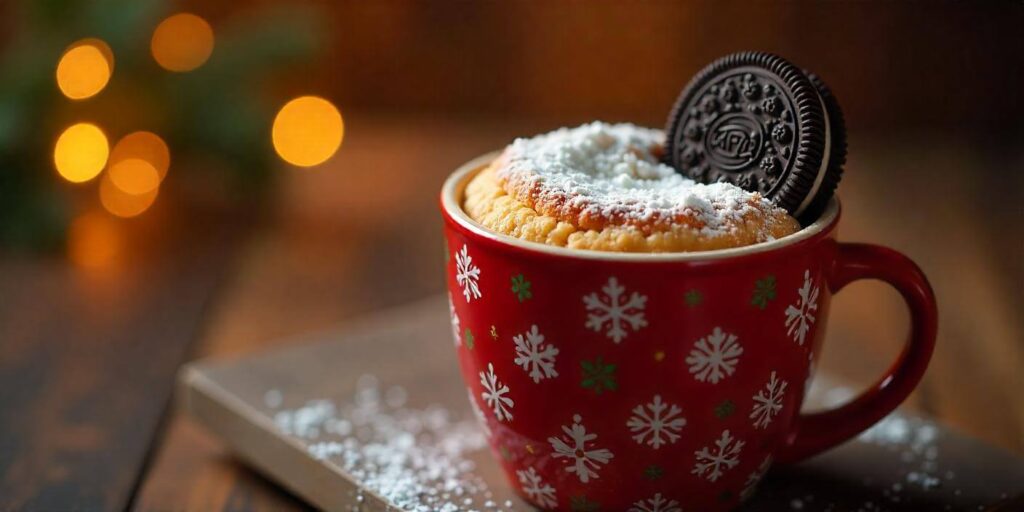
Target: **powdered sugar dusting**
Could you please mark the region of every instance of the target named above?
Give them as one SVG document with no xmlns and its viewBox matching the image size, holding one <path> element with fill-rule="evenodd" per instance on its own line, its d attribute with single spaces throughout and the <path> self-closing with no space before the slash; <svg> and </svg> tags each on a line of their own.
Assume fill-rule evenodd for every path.
<svg viewBox="0 0 1024 512">
<path fill-rule="evenodd" d="M 353 510 L 360 510 L 359 504 L 366 500 L 362 489 L 375 493 L 396 510 L 423 512 L 447 512 L 470 511 L 504 512 L 513 509 L 511 501 L 498 503 L 482 478 L 474 473 L 475 465 L 468 455 L 486 448 L 486 437 L 473 419 L 455 419 L 446 408 L 431 406 L 421 409 L 405 406 L 406 390 L 395 386 L 383 391 L 374 376 L 363 375 L 352 400 L 339 401 L 324 399 L 306 400 L 300 407 L 277 409 L 273 420 L 282 433 L 303 441 L 312 457 L 333 463 L 357 482 L 361 489 L 352 498 Z"/>
<path fill-rule="evenodd" d="M 574 221 L 582 227 L 591 228 L 606 224 L 645 227 L 653 230 L 681 222 L 701 230 L 703 235 L 714 236 L 733 230 L 748 214 L 777 214 L 780 210 L 763 197 L 727 183 L 703 184 L 683 176 L 670 166 L 658 161 L 665 135 L 661 131 L 632 125 L 594 122 L 574 128 L 564 128 L 531 138 L 516 139 L 506 150 L 496 170 L 498 178 L 509 185 L 519 200 L 526 202 L 546 214 Z"/>
</svg>

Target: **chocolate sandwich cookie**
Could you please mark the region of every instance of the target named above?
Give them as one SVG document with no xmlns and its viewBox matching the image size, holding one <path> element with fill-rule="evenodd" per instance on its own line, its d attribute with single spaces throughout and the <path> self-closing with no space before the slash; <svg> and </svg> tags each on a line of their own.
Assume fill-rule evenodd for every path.
<svg viewBox="0 0 1024 512">
<path fill-rule="evenodd" d="M 702 182 L 729 182 L 750 191 L 759 192 L 796 217 L 808 220 L 816 218 L 828 203 L 840 179 L 846 154 L 845 131 L 842 114 L 834 97 L 822 81 L 778 56 L 759 52 L 743 52 L 721 58 L 700 71 L 684 89 L 672 110 L 666 128 L 666 161 L 685 175 Z"/>
</svg>

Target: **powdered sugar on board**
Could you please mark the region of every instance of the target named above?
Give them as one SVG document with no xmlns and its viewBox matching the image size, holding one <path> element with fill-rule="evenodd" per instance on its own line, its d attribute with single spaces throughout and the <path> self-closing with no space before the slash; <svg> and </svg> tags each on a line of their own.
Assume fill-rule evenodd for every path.
<svg viewBox="0 0 1024 512">
<path fill-rule="evenodd" d="M 670 166 L 659 161 L 664 135 L 662 131 L 625 124 L 594 122 L 574 128 L 564 128 L 531 138 L 518 138 L 505 150 L 495 172 L 515 197 L 546 214 L 572 221 L 578 226 L 590 229 L 611 225 L 628 225 L 657 229 L 673 223 L 682 223 L 698 228 L 706 237 L 724 234 L 735 228 L 745 216 L 752 214 L 768 215 L 783 212 L 764 198 L 728 183 L 702 184 L 683 176 Z"/>
<path fill-rule="evenodd" d="M 279 392 L 272 389 L 265 394 L 265 404 L 273 410 L 274 424 L 285 434 L 303 441 L 312 457 L 336 464 L 364 490 L 380 496 L 392 507 L 402 511 L 433 512 L 481 511 L 498 512 L 512 510 L 512 501 L 496 501 L 484 480 L 474 473 L 475 465 L 466 455 L 486 448 L 486 437 L 473 419 L 455 419 L 447 409 L 439 406 L 416 408 L 406 407 L 406 390 L 394 385 L 384 390 L 373 375 L 364 375 L 359 380 L 352 400 L 309 399 L 296 408 L 277 409 Z M 353 497 L 354 511 L 366 498 L 361 494 Z"/>
</svg>

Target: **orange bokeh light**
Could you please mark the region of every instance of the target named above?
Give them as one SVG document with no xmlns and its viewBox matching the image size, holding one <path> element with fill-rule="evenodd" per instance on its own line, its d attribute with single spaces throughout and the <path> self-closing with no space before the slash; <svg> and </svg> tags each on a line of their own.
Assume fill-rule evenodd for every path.
<svg viewBox="0 0 1024 512">
<path fill-rule="evenodd" d="M 123 243 L 122 236 L 114 219 L 102 212 L 94 211 L 80 215 L 72 221 L 68 228 L 67 243 L 67 255 L 70 261 L 79 266 L 92 268 L 105 266 L 113 261 L 121 251 Z"/>
<path fill-rule="evenodd" d="M 159 191 L 159 187 L 154 188 L 148 192 L 141 194 L 130 194 L 122 190 L 114 184 L 109 174 L 101 179 L 99 187 L 100 202 L 107 211 L 114 215 L 126 218 L 138 216 L 147 210 L 154 203 Z"/>
<path fill-rule="evenodd" d="M 207 61 L 213 51 L 214 41 L 214 34 L 212 28 L 202 17 L 189 13 L 179 13 L 165 19 L 155 28 L 150 45 L 152 55 L 158 64 L 169 71 L 182 72 L 190 71 L 197 68 Z"/>
<path fill-rule="evenodd" d="M 79 183 L 89 181 L 98 175 L 106 164 L 109 153 L 108 141 L 102 130 L 94 124 L 86 123 L 77 123 L 67 128 L 58 138 L 55 145 L 53 154 L 55 166 L 60 175 L 70 182 Z"/>
<path fill-rule="evenodd" d="M 287 102 L 278 112 L 273 122 L 272 131 L 272 140 L 275 150 L 282 159 L 296 166 L 307 167 L 318 165 L 330 158 L 338 150 L 344 135 L 344 122 L 338 109 L 328 100 L 314 96 L 302 96 Z"/>
<path fill-rule="evenodd" d="M 139 195 L 146 194 L 160 186 L 160 176 L 156 169 L 147 161 L 135 158 L 127 158 L 111 164 L 107 172 L 112 184 L 122 191 L 130 195 Z"/>
<path fill-rule="evenodd" d="M 149 163 L 157 172 L 161 180 L 166 176 L 170 163 L 170 154 L 168 146 L 158 135 L 147 131 L 137 131 L 124 136 L 115 144 L 111 151 L 109 161 L 112 167 L 122 160 L 131 159 L 139 159 Z"/>
<path fill-rule="evenodd" d="M 68 47 L 58 62 L 55 75 L 58 87 L 64 95 L 70 99 L 77 100 L 89 98 L 100 92 L 110 80 L 114 66 L 113 53 L 107 44 L 99 39 L 90 38 L 78 41 Z"/>
</svg>

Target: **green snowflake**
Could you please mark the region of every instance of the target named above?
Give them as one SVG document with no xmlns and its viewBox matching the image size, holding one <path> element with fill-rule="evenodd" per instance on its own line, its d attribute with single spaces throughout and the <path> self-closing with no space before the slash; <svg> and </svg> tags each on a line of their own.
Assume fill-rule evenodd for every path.
<svg viewBox="0 0 1024 512">
<path fill-rule="evenodd" d="M 474 342 L 475 338 L 472 332 L 469 328 L 465 328 L 464 341 L 468 349 L 472 350 L 474 347 Z"/>
<path fill-rule="evenodd" d="M 651 465 L 644 469 L 644 477 L 649 480 L 657 480 L 661 478 L 664 474 L 664 470 L 660 467 L 656 465 Z"/>
<path fill-rule="evenodd" d="M 703 300 L 703 296 L 699 291 L 695 289 L 691 289 L 685 293 L 685 301 L 687 306 L 691 307 L 695 307 L 701 304 Z"/>
<path fill-rule="evenodd" d="M 762 279 L 757 280 L 751 301 L 752 305 L 761 309 L 765 309 L 769 301 L 774 300 L 776 296 L 776 280 L 774 275 L 768 275 Z"/>
<path fill-rule="evenodd" d="M 525 279 L 524 274 L 519 274 L 511 278 L 511 291 L 516 295 L 519 302 L 521 303 L 528 299 L 532 298 L 531 283 Z"/>
<path fill-rule="evenodd" d="M 582 388 L 591 388 L 599 396 L 604 390 L 617 391 L 617 385 L 615 373 L 617 368 L 616 364 L 609 364 L 602 361 L 601 357 L 597 357 L 593 362 L 584 360 L 580 363 L 583 370 L 583 378 L 580 384 Z"/>
<path fill-rule="evenodd" d="M 578 496 L 572 497 L 570 501 L 570 507 L 573 512 L 596 512 L 600 510 L 600 503 L 589 501 L 584 495 Z"/>
<path fill-rule="evenodd" d="M 735 405 L 732 401 L 727 399 L 721 403 L 715 408 L 714 413 L 719 419 L 724 419 L 732 415 L 735 411 Z"/>
</svg>

